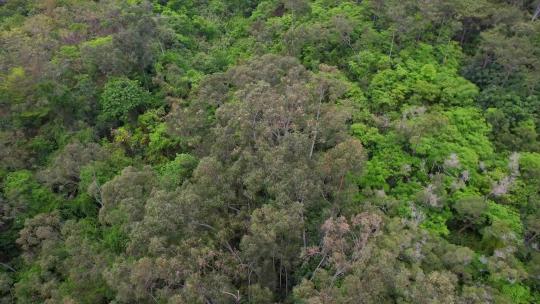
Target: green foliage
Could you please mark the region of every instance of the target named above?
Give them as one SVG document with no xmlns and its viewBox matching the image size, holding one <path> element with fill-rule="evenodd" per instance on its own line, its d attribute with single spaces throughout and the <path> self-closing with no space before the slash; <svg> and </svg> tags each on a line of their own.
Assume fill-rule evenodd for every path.
<svg viewBox="0 0 540 304">
<path fill-rule="evenodd" d="M 125 156 L 124 152 L 111 148 L 106 151 L 107 157 L 103 160 L 93 162 L 81 168 L 79 188 L 81 192 L 86 192 L 92 184 L 96 183 L 101 185 L 111 179 L 124 168 L 132 164 L 133 160 Z"/>
<path fill-rule="evenodd" d="M 116 119 L 119 119 L 126 122 L 134 118 L 138 111 L 140 111 L 150 104 L 149 96 L 147 92 L 141 87 L 139 82 L 125 78 L 115 78 L 108 81 L 105 85 L 102 93 L 100 97 L 101 113 L 101 117 L 106 121 L 112 121 Z"/>
<path fill-rule="evenodd" d="M 520 171 L 524 179 L 537 183 L 540 182 L 540 153 L 521 153 L 519 160 Z"/>
<path fill-rule="evenodd" d="M 178 154 L 175 159 L 171 161 L 164 164 L 158 168 L 162 185 L 167 189 L 174 189 L 179 186 L 191 176 L 193 171 L 198 165 L 198 160 L 193 156 L 189 154 Z"/>
<path fill-rule="evenodd" d="M 127 126 L 119 128 L 113 131 L 114 137 L 114 142 L 120 145 L 125 149 L 127 153 L 140 155 L 150 162 L 155 163 L 160 163 L 166 161 L 174 156 L 175 151 L 184 147 L 184 141 L 180 138 L 172 138 L 167 132 L 167 125 L 163 122 L 164 108 L 160 108 L 151 110 L 139 115 L 137 123 L 134 127 Z"/>
<path fill-rule="evenodd" d="M 520 284 L 511 284 L 505 283 L 501 288 L 501 293 L 509 299 L 513 303 L 531 303 L 532 298 L 530 292 L 529 288 Z"/>
<path fill-rule="evenodd" d="M 537 303 L 540 296 L 540 144 L 537 137 L 540 131 L 540 52 L 538 4 L 531 1 L 482 1 L 224 0 L 36 1 L 0 1 L 0 253 L 0 303 L 486 303 Z"/>
<path fill-rule="evenodd" d="M 52 211 L 59 206 L 59 201 L 57 197 L 46 188 L 38 184 L 31 172 L 26 170 L 22 170 L 13 172 L 7 175 L 3 187 L 3 192 L 10 203 L 12 209 L 11 211 L 17 219 L 18 222 L 24 221 L 24 219 L 42 212 Z"/>
<path fill-rule="evenodd" d="M 447 212 L 442 214 L 435 214 L 430 216 L 427 220 L 423 221 L 420 227 L 436 235 L 444 237 L 449 235 L 450 233 L 446 223 L 451 217 L 451 213 Z"/>
<path fill-rule="evenodd" d="M 523 232 L 523 228 L 521 220 L 518 212 L 511 207 L 498 204 L 492 202 L 488 202 L 487 215 L 493 225 L 501 224 L 507 226 L 515 235 L 519 239 Z"/>
<path fill-rule="evenodd" d="M 450 106 L 468 106 L 472 104 L 478 92 L 477 88 L 471 83 L 457 74 L 457 70 L 448 65 L 444 65 L 438 62 L 432 46 L 421 44 L 410 49 L 403 50 L 394 67 L 382 70 L 374 75 L 367 92 L 373 102 L 372 109 L 377 112 L 397 110 L 404 104 L 427 105 L 435 103 Z"/>
<path fill-rule="evenodd" d="M 105 248 L 113 253 L 118 254 L 122 253 L 125 249 L 129 240 L 128 236 L 123 232 L 121 227 L 117 226 L 109 227 L 104 229 L 103 234 L 103 239 L 102 243 Z"/>
</svg>

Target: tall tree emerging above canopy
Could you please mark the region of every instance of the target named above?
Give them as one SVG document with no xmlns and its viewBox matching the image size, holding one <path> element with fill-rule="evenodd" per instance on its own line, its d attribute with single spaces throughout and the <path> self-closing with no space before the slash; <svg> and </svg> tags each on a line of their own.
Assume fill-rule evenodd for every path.
<svg viewBox="0 0 540 304">
<path fill-rule="evenodd" d="M 272 244 L 260 243 L 261 238 L 282 238 L 278 235 L 265 236 L 257 235 L 261 229 L 255 223 L 250 226 L 252 236 L 243 238 L 241 247 L 251 271 L 255 272 L 259 279 L 252 281 L 272 290 L 290 290 L 294 266 L 300 262 L 300 248 L 317 239 L 319 222 L 309 223 L 304 213 L 325 210 L 331 213 L 338 213 L 345 196 L 354 185 L 349 178 L 349 174 L 360 174 L 365 155 L 361 143 L 347 134 L 347 122 L 350 117 L 346 111 L 344 96 L 346 91 L 343 84 L 327 75 L 310 73 L 293 58 L 268 55 L 253 60 L 246 64 L 212 76 L 201 84 L 198 95 L 183 106 L 179 104 L 167 119 L 173 134 L 200 139 L 193 143 L 202 159 L 194 173 L 194 181 L 183 190 L 195 192 L 204 203 L 199 206 L 198 221 L 223 231 L 231 231 L 226 241 L 233 242 L 236 234 L 245 234 L 246 226 L 235 232 L 221 221 L 223 217 L 232 217 L 240 221 L 248 215 L 258 219 L 264 214 L 268 217 L 279 217 L 295 206 L 296 214 L 289 224 L 277 229 L 287 230 L 291 237 Z M 271 246 L 263 250 L 283 252 L 272 259 L 254 254 L 253 247 Z M 213 191 L 219 183 L 221 190 Z M 194 117 L 199 124 L 191 124 Z M 275 223 L 264 223 L 271 226 L 281 224 Z M 268 203 L 275 207 L 264 207 Z"/>
<path fill-rule="evenodd" d="M 324 190 L 326 181 L 331 180 L 334 172 L 340 180 L 352 166 L 351 161 L 362 163 L 363 153 L 361 144 L 347 135 L 347 121 L 350 117 L 344 105 L 337 105 L 346 92 L 343 84 L 322 74 L 318 75 L 308 71 L 293 58 L 267 55 L 251 61 L 247 64 L 210 77 L 206 82 L 202 83 L 197 96 L 185 106 L 178 105 L 168 118 L 168 123 L 173 134 L 199 139 L 195 144 L 200 156 L 211 156 L 227 168 L 245 199 L 257 205 L 261 203 L 259 197 L 272 198 L 278 202 L 287 203 L 298 201 L 306 204 L 319 202 L 325 199 Z M 323 172 L 317 169 L 317 162 L 324 161 L 323 155 L 338 143 L 343 150 L 348 145 L 351 155 L 346 161 L 334 164 L 345 168 Z M 192 124 L 195 119 L 198 123 Z"/>
</svg>

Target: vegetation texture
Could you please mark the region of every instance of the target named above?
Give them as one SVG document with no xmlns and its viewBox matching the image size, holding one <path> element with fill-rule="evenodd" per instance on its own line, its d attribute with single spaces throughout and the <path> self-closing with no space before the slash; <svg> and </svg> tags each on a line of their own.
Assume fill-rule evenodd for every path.
<svg viewBox="0 0 540 304">
<path fill-rule="evenodd" d="M 92 304 L 107 303 L 219 304 L 236 303 L 419 303 L 540 303 L 540 2 L 531 0 L 193 0 L 0 0 L 0 303 Z"/>
</svg>

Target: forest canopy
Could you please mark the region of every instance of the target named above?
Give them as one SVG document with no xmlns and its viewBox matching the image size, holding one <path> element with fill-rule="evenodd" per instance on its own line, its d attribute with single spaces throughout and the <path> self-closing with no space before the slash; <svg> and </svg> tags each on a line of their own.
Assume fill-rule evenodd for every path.
<svg viewBox="0 0 540 304">
<path fill-rule="evenodd" d="M 336 303 L 540 303 L 540 2 L 531 0 L 399 0 L 94 0 L 0 0 L 0 303 L 62 303 L 66 304 L 129 303 L 300 303 L 311 304 Z"/>
</svg>

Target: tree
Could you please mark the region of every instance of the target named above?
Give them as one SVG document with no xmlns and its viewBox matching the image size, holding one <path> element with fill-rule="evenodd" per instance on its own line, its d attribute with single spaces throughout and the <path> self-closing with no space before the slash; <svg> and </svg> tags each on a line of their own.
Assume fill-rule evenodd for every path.
<svg viewBox="0 0 540 304">
<path fill-rule="evenodd" d="M 125 78 L 115 78 L 111 79 L 105 84 L 103 92 L 100 97 L 101 113 L 100 115 L 104 121 L 112 121 L 115 119 L 119 119 L 125 122 L 133 120 L 140 110 L 141 111 L 149 102 L 149 97 L 148 92 L 143 89 L 138 81 L 128 79 L 124 77 Z"/>
<path fill-rule="evenodd" d="M 142 219 L 145 202 L 153 189 L 155 181 L 155 175 L 151 168 L 147 166 L 140 171 L 133 167 L 128 167 L 122 170 L 121 174 L 103 185 L 94 190 L 99 192 L 100 206 L 99 217 L 101 222 L 106 225 L 117 225 L 122 227 L 127 230 L 133 223 Z"/>
<path fill-rule="evenodd" d="M 484 198 L 480 197 L 467 197 L 459 200 L 453 206 L 460 218 L 460 220 L 464 222 L 464 225 L 460 228 L 459 232 L 462 232 L 473 227 L 483 224 L 486 220 L 485 213 L 488 209 L 488 205 Z"/>
<path fill-rule="evenodd" d="M 287 209 L 280 209 L 267 205 L 253 211 L 251 223 L 247 234 L 242 239 L 240 246 L 249 266 L 248 267 L 250 284 L 253 276 L 253 283 L 257 283 L 264 287 L 268 287 L 270 290 L 287 292 L 293 282 L 292 272 L 299 260 L 299 253 L 303 244 L 302 239 L 304 219 L 303 218 L 303 206 L 298 202 L 287 207 Z"/>
<path fill-rule="evenodd" d="M 21 247 L 23 249 L 25 258 L 31 260 L 37 256 L 38 256 L 41 250 L 47 250 L 52 246 L 56 245 L 56 243 L 60 241 L 60 234 L 61 224 L 59 215 L 56 212 L 51 214 L 42 214 L 26 221 L 24 227 L 20 232 L 17 242 Z"/>
<path fill-rule="evenodd" d="M 94 143 L 82 144 L 78 142 L 74 142 L 65 146 L 63 150 L 54 158 L 49 168 L 40 172 L 39 176 L 40 180 L 50 187 L 52 191 L 57 192 L 64 193 L 67 197 L 72 198 L 76 196 L 79 187 L 80 175 L 82 167 L 89 164 L 94 161 L 103 160 L 105 156 L 103 149 L 97 144 Z"/>
<path fill-rule="evenodd" d="M 166 188 L 172 190 L 182 185 L 184 181 L 188 180 L 192 176 L 193 170 L 197 167 L 198 161 L 195 157 L 189 154 L 178 154 L 175 159 L 171 161 L 164 164 L 159 170 L 160 177 L 162 185 Z"/>
<path fill-rule="evenodd" d="M 38 1 L 0 0 L 0 303 L 314 303 L 539 303 L 540 190 L 540 91 L 539 28 L 536 1 L 382 0 L 252 0 Z"/>
</svg>

